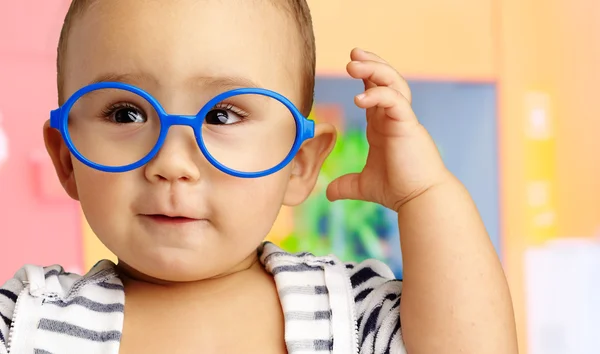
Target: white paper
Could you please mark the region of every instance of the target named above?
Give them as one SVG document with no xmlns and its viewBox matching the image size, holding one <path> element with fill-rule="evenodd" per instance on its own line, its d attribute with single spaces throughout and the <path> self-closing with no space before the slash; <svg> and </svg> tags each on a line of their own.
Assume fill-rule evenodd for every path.
<svg viewBox="0 0 600 354">
<path fill-rule="evenodd" d="M 558 242 L 553 242 L 544 247 L 527 250 L 525 257 L 525 267 L 528 349 L 527 354 L 600 354 L 600 247 L 597 242 L 587 239 L 572 239 Z"/>
</svg>

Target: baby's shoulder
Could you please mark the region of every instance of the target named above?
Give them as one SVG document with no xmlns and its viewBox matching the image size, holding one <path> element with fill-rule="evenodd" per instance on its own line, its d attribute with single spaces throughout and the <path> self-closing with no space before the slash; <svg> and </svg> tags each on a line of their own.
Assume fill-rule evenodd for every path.
<svg viewBox="0 0 600 354">
<path fill-rule="evenodd" d="M 6 343 L 14 317 L 15 308 L 19 298 L 24 295 L 52 299 L 65 299 L 85 288 L 87 283 L 116 283 L 112 286 L 118 286 L 113 262 L 103 261 L 98 263 L 85 275 L 68 272 L 61 265 L 41 266 L 29 264 L 25 265 L 16 272 L 13 277 L 7 280 L 0 288 L 0 343 Z"/>
<path fill-rule="evenodd" d="M 369 259 L 359 262 L 342 262 L 335 255 L 317 256 L 309 252 L 303 252 L 291 253 L 270 242 L 265 242 L 259 250 L 260 259 L 262 263 L 269 272 L 275 276 L 293 273 L 295 280 L 305 275 L 306 277 L 333 270 L 337 275 L 348 279 L 352 289 L 355 294 L 360 293 L 365 294 L 385 287 L 389 293 L 389 291 L 401 292 L 402 281 L 396 278 L 391 268 L 381 261 L 376 259 Z"/>
<path fill-rule="evenodd" d="M 317 256 L 309 252 L 297 252 L 293 253 L 284 250 L 280 247 L 270 242 L 264 242 L 259 249 L 259 256 L 262 264 L 266 265 L 273 263 L 280 265 L 284 264 L 293 265 L 306 265 L 311 266 L 328 265 L 332 266 L 339 265 L 343 265 L 348 273 L 355 276 L 355 281 L 368 280 L 374 277 L 390 280 L 396 280 L 395 276 L 391 268 L 381 261 L 376 259 L 369 259 L 359 262 L 341 262 L 335 255 Z"/>
<path fill-rule="evenodd" d="M 42 293 L 53 293 L 60 298 L 64 298 L 68 296 L 70 292 L 79 290 L 82 282 L 87 283 L 108 280 L 116 277 L 115 265 L 110 261 L 104 260 L 99 262 L 90 269 L 90 271 L 83 275 L 67 271 L 63 266 L 57 264 L 49 266 L 42 266 L 29 264 L 25 265 L 16 272 L 13 277 L 5 282 L 0 289 L 0 295 L 12 299 L 26 288 L 31 294 L 35 296 Z M 0 303 L 5 299 L 0 297 Z"/>
<path fill-rule="evenodd" d="M 356 292 L 363 293 L 383 287 L 396 291 L 401 292 L 402 286 L 402 280 L 397 279 L 391 268 L 381 261 L 376 259 L 367 259 L 361 262 L 349 262 L 345 263 L 345 266 L 348 271 L 353 290 Z"/>
<path fill-rule="evenodd" d="M 63 288 L 67 288 L 83 276 L 67 272 L 61 265 L 42 266 L 27 264 L 22 267 L 9 279 L 0 287 L 0 310 L 14 307 L 19 296 L 27 287 L 30 293 L 37 293 L 49 283 L 55 283 Z M 7 313 L 2 313 L 4 319 Z"/>
<path fill-rule="evenodd" d="M 45 267 L 28 264 L 19 269 L 12 278 L 8 279 L 0 288 L 0 317 L 3 321 L 0 321 L 0 340 L 3 344 L 7 342 L 8 336 L 13 320 L 16 304 L 18 299 L 27 288 L 32 293 L 39 291 L 40 284 L 45 283 L 47 279 L 55 279 L 59 282 L 76 278 L 70 273 L 66 272 L 62 266 L 58 265 L 49 266 Z"/>
<path fill-rule="evenodd" d="M 295 253 L 288 253 L 272 243 L 265 243 L 260 250 L 261 261 L 267 271 L 273 274 L 281 297 L 292 293 L 301 294 L 303 303 L 310 304 L 312 298 L 316 304 L 319 296 L 329 297 L 329 304 L 338 303 L 335 307 L 344 314 L 331 318 L 344 318 L 349 315 L 354 318 L 357 340 L 362 353 L 371 353 L 373 348 L 378 347 L 385 348 L 391 345 L 403 348 L 400 326 L 400 305 L 402 289 L 402 280 L 396 278 L 391 268 L 378 259 L 368 259 L 361 262 L 343 262 L 333 255 L 320 257 L 307 252 Z M 282 301 L 284 312 L 287 305 L 291 307 L 303 307 L 297 303 L 291 305 L 291 301 Z M 347 303 L 340 308 L 339 303 Z"/>
</svg>

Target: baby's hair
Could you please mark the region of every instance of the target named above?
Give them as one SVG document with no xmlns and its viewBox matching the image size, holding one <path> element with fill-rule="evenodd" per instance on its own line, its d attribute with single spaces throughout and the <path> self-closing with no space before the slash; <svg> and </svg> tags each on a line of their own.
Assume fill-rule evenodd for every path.
<svg viewBox="0 0 600 354">
<path fill-rule="evenodd" d="M 301 84 L 302 98 L 298 108 L 304 115 L 308 115 L 312 108 L 314 97 L 316 54 L 315 42 L 311 14 L 306 0 L 270 0 L 276 7 L 285 11 L 287 16 L 292 18 L 296 24 L 299 34 L 302 56 L 299 61 L 302 67 Z M 68 44 L 68 39 L 74 20 L 99 0 L 73 0 L 66 15 L 60 36 L 57 52 L 57 74 L 58 96 L 59 105 L 62 105 L 66 99 L 64 96 L 64 57 Z"/>
</svg>

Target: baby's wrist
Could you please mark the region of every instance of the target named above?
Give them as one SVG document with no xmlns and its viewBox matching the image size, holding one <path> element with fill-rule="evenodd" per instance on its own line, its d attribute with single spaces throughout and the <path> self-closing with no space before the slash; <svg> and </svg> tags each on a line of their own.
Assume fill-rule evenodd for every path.
<svg viewBox="0 0 600 354">
<path fill-rule="evenodd" d="M 415 189 L 413 192 L 402 198 L 398 198 L 391 209 L 399 213 L 409 204 L 413 204 L 415 201 L 427 198 L 432 198 L 437 199 L 436 195 L 443 199 L 448 189 L 464 188 L 461 183 L 452 173 L 445 169 L 436 176 L 437 177 L 432 178 L 430 182 L 422 184 L 422 187 Z"/>
</svg>

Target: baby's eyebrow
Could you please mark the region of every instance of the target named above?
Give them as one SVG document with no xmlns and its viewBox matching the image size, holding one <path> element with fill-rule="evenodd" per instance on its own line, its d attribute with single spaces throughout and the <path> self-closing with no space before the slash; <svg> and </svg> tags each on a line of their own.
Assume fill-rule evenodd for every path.
<svg viewBox="0 0 600 354">
<path fill-rule="evenodd" d="M 106 73 L 98 76 L 88 84 L 94 84 L 104 82 L 119 82 L 123 83 L 132 84 L 150 83 L 155 84 L 158 82 L 153 76 L 141 73 Z"/>
<path fill-rule="evenodd" d="M 253 88 L 258 88 L 262 86 L 248 78 L 239 76 L 198 76 L 192 78 L 188 81 L 191 85 L 208 86 L 215 86 L 221 88 L 244 88 L 248 87 Z"/>
<path fill-rule="evenodd" d="M 248 88 L 261 88 L 263 86 L 249 78 L 241 76 L 211 76 L 197 75 L 187 80 L 186 85 L 193 86 L 207 87 L 219 89 Z M 135 85 L 144 84 L 151 84 L 155 85 L 159 83 L 157 79 L 151 75 L 143 73 L 107 73 L 100 75 L 89 83 L 92 84 L 103 82 L 120 82 Z"/>
</svg>

